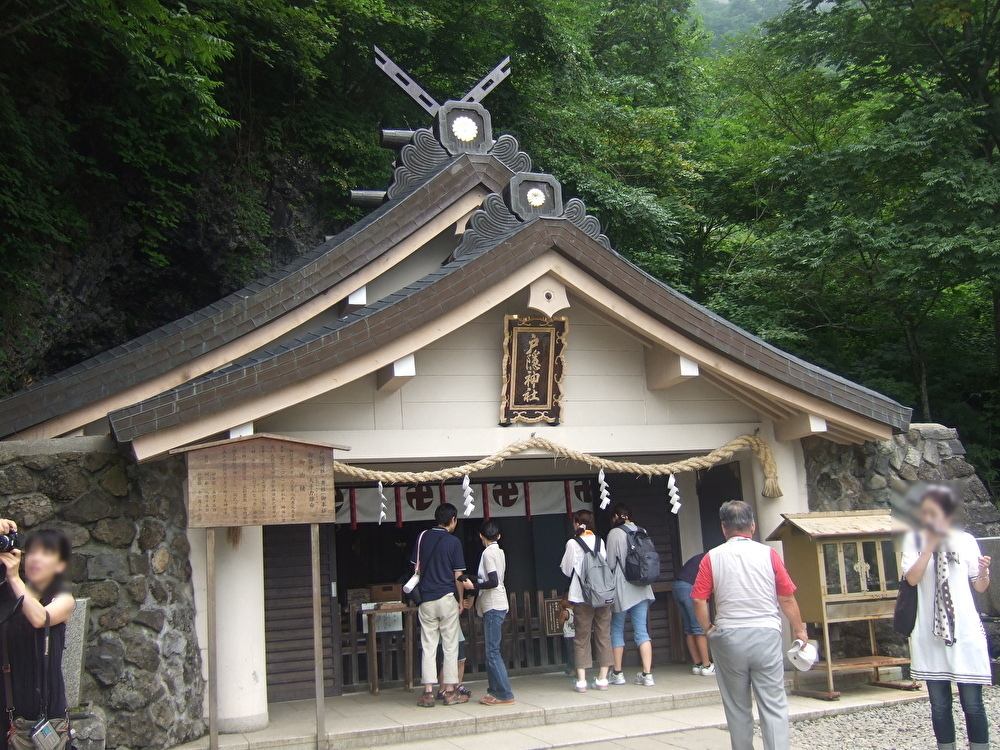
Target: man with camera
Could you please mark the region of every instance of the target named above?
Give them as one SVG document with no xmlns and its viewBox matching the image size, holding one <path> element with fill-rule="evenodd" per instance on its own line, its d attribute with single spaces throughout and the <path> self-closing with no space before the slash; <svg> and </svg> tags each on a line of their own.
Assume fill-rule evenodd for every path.
<svg viewBox="0 0 1000 750">
<path fill-rule="evenodd" d="M 435 511 L 436 526 L 422 533 L 418 539 L 412 562 L 419 577 L 419 618 L 421 629 L 423 694 L 417 706 L 430 708 L 435 706 L 434 684 L 437 677 L 436 658 L 439 641 L 443 650 L 442 685 L 445 705 L 456 705 L 468 702 L 470 696 L 459 693 L 455 688 L 458 684 L 458 657 L 460 618 L 464 590 L 473 590 L 474 585 L 465 574 L 464 550 L 462 544 L 454 535 L 457 524 L 457 508 L 449 503 L 442 503 Z"/>
</svg>

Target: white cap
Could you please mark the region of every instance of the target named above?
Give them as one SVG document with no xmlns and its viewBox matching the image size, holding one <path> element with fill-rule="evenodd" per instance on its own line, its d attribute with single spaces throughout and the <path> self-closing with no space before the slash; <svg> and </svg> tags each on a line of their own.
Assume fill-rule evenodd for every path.
<svg viewBox="0 0 1000 750">
<path fill-rule="evenodd" d="M 793 642 L 792 647 L 787 653 L 789 661 L 800 671 L 809 671 L 816 662 L 818 658 L 818 651 L 816 641 L 810 641 L 804 644 L 800 639 Z"/>
</svg>

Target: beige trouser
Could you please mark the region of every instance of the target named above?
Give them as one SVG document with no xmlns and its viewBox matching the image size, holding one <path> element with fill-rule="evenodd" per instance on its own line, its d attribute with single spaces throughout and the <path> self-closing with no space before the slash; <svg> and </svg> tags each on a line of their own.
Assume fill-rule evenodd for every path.
<svg viewBox="0 0 1000 750">
<path fill-rule="evenodd" d="M 610 629 L 612 610 L 612 605 L 598 608 L 577 602 L 574 606 L 574 620 L 575 630 L 574 649 L 575 665 L 578 670 L 594 667 L 591 642 L 592 634 L 596 653 L 597 667 L 605 667 L 613 665 L 613 655 L 611 645 Z"/>
<path fill-rule="evenodd" d="M 442 672 L 443 684 L 454 685 L 458 683 L 458 650 L 459 644 L 460 612 L 458 603 L 454 595 L 447 595 L 439 599 L 422 603 L 419 607 L 419 618 L 421 629 L 422 663 L 422 685 L 436 685 L 437 679 L 436 660 L 439 640 L 443 651 L 443 663 Z"/>
</svg>

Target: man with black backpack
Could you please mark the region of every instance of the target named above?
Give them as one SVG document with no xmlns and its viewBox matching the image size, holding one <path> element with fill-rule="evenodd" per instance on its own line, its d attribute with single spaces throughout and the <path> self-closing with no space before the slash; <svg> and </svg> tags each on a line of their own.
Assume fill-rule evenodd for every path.
<svg viewBox="0 0 1000 750">
<path fill-rule="evenodd" d="M 655 684 L 652 673 L 652 645 L 647 626 L 649 604 L 654 598 L 650 584 L 659 577 L 660 559 L 652 540 L 646 530 L 636 525 L 631 518 L 631 511 L 627 504 L 620 502 L 614 506 L 612 513 L 612 529 L 607 536 L 608 562 L 615 576 L 615 595 L 611 623 L 611 638 L 614 666 L 609 678 L 610 685 L 625 685 L 626 681 L 622 668 L 625 645 L 625 618 L 631 619 L 634 640 L 638 648 L 642 666 L 634 681 L 636 685 L 651 686 Z"/>
</svg>

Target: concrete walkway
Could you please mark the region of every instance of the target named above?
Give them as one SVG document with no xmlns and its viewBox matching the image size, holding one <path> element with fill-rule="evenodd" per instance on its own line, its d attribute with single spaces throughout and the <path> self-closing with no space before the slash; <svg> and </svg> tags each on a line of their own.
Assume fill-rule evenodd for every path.
<svg viewBox="0 0 1000 750">
<path fill-rule="evenodd" d="M 551 748 L 577 748 L 589 750 L 597 745 L 636 750 L 668 750 L 672 748 L 687 748 L 691 750 L 730 750 L 730 739 L 721 705 L 713 704 L 602 719 L 598 718 L 513 730 L 493 732 L 487 736 L 475 735 L 444 737 L 432 740 L 400 743 L 382 747 L 377 750 L 457 750 L 480 750 L 484 743 L 506 750 L 547 750 Z M 840 701 L 830 702 L 790 695 L 790 717 L 793 722 L 842 714 L 904 702 L 926 700 L 926 692 L 909 693 L 866 686 L 844 691 Z M 755 741 L 755 749 L 764 747 L 758 737 Z M 789 750 L 813 750 L 793 745 Z"/>
<path fill-rule="evenodd" d="M 602 744 L 615 750 L 622 748 L 630 750 L 669 750 L 673 748 L 683 748 L 687 750 L 731 750 L 730 736 L 726 730 L 710 728 L 681 731 L 673 733 L 621 739 Z M 756 737 L 754 746 L 756 750 L 763 749 L 762 741 Z M 792 745 L 789 750 L 811 750 L 809 749 Z M 585 748 L 591 750 L 592 745 L 578 745 L 571 748 Z"/>
<path fill-rule="evenodd" d="M 686 747 L 710 750 L 729 747 L 723 712 L 714 678 L 695 676 L 680 666 L 669 666 L 656 672 L 657 686 L 648 688 L 629 685 L 579 694 L 572 691 L 572 680 L 561 673 L 513 678 L 512 686 L 518 701 L 512 706 L 490 707 L 477 703 L 486 688 L 483 682 L 468 683 L 475 695 L 471 702 L 460 706 L 425 709 L 415 706 L 419 693 L 393 688 L 376 697 L 364 692 L 326 699 L 328 736 L 332 750 L 363 748 L 430 750 L 481 750 L 485 743 L 506 750 L 537 750 L 580 746 L 595 743 L 623 743 L 634 750 Z M 314 705 L 310 700 L 270 705 L 270 727 L 259 732 L 220 736 L 220 747 L 229 750 L 315 750 Z M 793 719 L 801 720 L 899 702 L 926 699 L 924 691 L 913 693 L 867 687 L 844 690 L 840 701 L 830 702 L 792 696 L 790 702 Z M 204 750 L 208 743 L 206 738 L 180 747 L 184 750 Z"/>
</svg>

